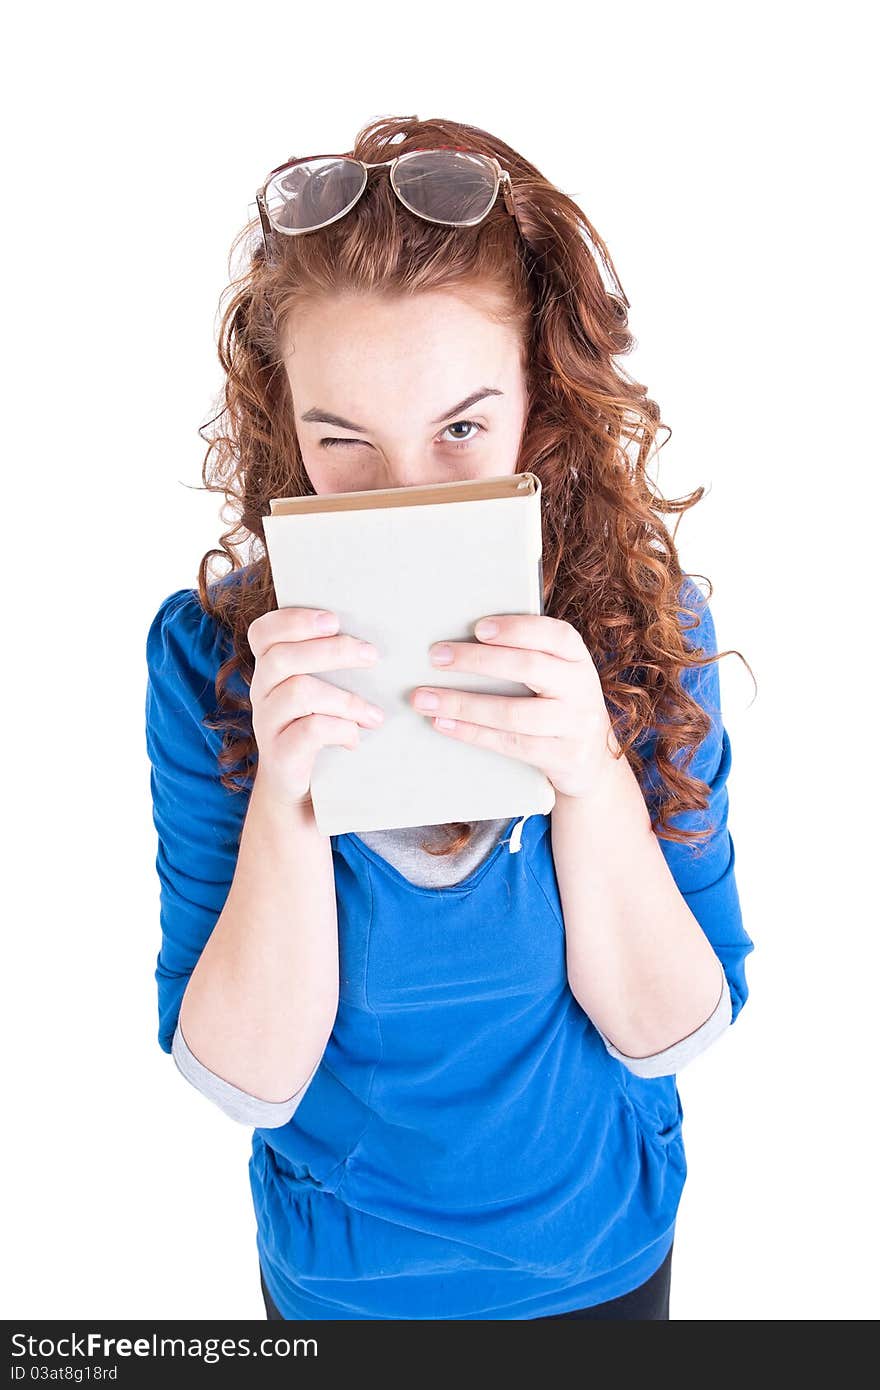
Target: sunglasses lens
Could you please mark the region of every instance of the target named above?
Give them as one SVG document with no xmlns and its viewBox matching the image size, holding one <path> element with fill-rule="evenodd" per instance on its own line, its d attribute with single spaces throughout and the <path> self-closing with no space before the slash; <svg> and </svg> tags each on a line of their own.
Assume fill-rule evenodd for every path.
<svg viewBox="0 0 880 1390">
<path fill-rule="evenodd" d="M 266 206 L 271 221 L 278 227 L 292 231 L 304 231 L 319 227 L 340 216 L 355 204 L 363 189 L 367 173 L 356 161 L 329 157 L 306 161 L 280 172 L 270 180 L 265 193 Z"/>
<path fill-rule="evenodd" d="M 404 156 L 392 174 L 395 190 L 403 202 L 414 212 L 430 219 L 451 224 L 465 224 L 480 220 L 491 207 L 497 188 L 496 172 L 491 162 L 477 154 L 452 150 L 431 150 Z"/>
</svg>

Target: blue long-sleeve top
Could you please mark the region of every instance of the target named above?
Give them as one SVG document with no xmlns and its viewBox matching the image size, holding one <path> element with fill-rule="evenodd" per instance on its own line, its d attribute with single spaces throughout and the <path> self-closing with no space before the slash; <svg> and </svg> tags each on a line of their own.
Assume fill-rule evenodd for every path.
<svg viewBox="0 0 880 1390">
<path fill-rule="evenodd" d="M 424 887 L 355 833 L 331 837 L 339 927 L 340 995 L 336 1019 L 324 1055 L 290 1102 L 263 1102 L 214 1077 L 224 1108 L 256 1116 L 249 1169 L 260 1261 L 271 1296 L 287 1318 L 533 1318 L 604 1301 L 639 1285 L 659 1266 L 671 1243 L 686 1170 L 676 1069 L 690 1056 L 687 1039 L 653 1059 L 625 1059 L 591 1023 L 566 982 L 564 924 L 550 845 L 550 816 L 499 821 L 500 839 L 470 872 L 443 887 Z M 161 946 L 156 964 L 160 1043 L 189 1078 L 211 1092 L 179 1030 L 180 1006 L 186 984 L 229 893 L 248 796 L 222 787 L 217 764 L 221 735 L 200 723 L 214 708 L 214 675 L 230 651 L 229 637 L 201 607 L 195 590 L 177 590 L 163 602 L 148 631 L 146 725 L 160 887 Z M 734 1022 L 748 995 L 744 962 L 753 945 L 743 926 L 735 879 L 726 784 L 732 754 L 721 716 L 717 663 L 683 672 L 683 683 L 713 718 L 689 769 L 709 784 L 709 807 L 677 817 L 677 825 L 713 827 L 711 839 L 697 847 L 660 840 L 675 881 L 719 958 L 719 1005 L 699 1031 L 701 1047 Z M 710 606 L 688 580 L 687 601 L 701 610 L 700 626 L 687 634 L 689 645 L 717 652 Z"/>
<path fill-rule="evenodd" d="M 431 888 L 449 887 L 470 875 L 504 837 L 509 825 L 508 818 L 471 822 L 471 837 L 460 850 L 441 856 L 429 853 L 422 843 L 436 841 L 436 828 L 429 825 L 361 832 L 360 838 L 412 883 Z M 182 1076 L 233 1121 L 254 1127 L 272 1128 L 287 1123 L 304 1096 L 314 1070 L 287 1100 L 271 1102 L 239 1087 L 204 1065 L 190 1048 L 178 1019 L 172 1043 L 172 1056 Z M 699 1027 L 659 1052 L 634 1058 L 618 1050 L 610 1039 L 598 1029 L 608 1050 L 635 1074 L 648 1077 L 678 1073 L 724 1034 L 733 1016 L 730 992 L 724 973 L 719 964 L 719 996 L 713 1011 Z"/>
</svg>

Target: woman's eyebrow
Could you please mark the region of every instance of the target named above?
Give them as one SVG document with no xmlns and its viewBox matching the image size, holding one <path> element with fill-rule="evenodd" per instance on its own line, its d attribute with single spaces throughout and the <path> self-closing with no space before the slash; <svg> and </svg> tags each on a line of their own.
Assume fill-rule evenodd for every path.
<svg viewBox="0 0 880 1390">
<path fill-rule="evenodd" d="M 304 423 L 320 422 L 361 433 L 367 433 L 369 428 L 314 406 L 300 417 Z M 441 423 L 452 416 L 461 413 L 486 396 L 504 394 L 500 389 L 483 387 L 471 394 L 440 416 L 430 422 L 436 424 Z"/>
<path fill-rule="evenodd" d="M 445 413 L 430 422 L 437 424 L 468 409 L 474 404 L 485 397 L 491 395 L 503 395 L 502 391 L 496 388 L 488 388 L 484 387 L 469 395 Z"/>
</svg>

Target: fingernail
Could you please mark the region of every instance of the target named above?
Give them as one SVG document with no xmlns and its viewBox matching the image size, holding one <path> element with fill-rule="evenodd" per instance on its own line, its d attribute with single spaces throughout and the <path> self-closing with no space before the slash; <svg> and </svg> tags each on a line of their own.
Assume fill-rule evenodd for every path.
<svg viewBox="0 0 880 1390">
<path fill-rule="evenodd" d="M 496 621 L 488 620 L 481 620 L 476 624 L 475 633 L 478 637 L 485 638 L 496 636 L 499 630 L 499 626 Z"/>
<path fill-rule="evenodd" d="M 375 661 L 378 657 L 378 651 L 373 645 L 367 642 L 360 642 L 358 649 L 360 658 L 365 661 Z"/>
<path fill-rule="evenodd" d="M 384 711 L 379 707 L 371 705 L 366 711 L 365 717 L 373 724 L 377 725 L 383 722 L 384 718 Z"/>
<path fill-rule="evenodd" d="M 437 696 L 431 692 L 427 691 L 419 691 L 415 697 L 415 705 L 417 709 L 424 710 L 435 710 L 439 708 L 439 700 Z"/>
<path fill-rule="evenodd" d="M 441 665 L 451 663 L 453 656 L 451 647 L 446 644 L 440 644 L 432 649 L 430 653 L 430 658 L 433 664 Z"/>
<path fill-rule="evenodd" d="M 338 624 L 338 619 L 336 615 L 331 612 L 323 611 L 316 616 L 315 621 L 316 630 L 324 634 L 330 634 L 336 631 Z"/>
</svg>

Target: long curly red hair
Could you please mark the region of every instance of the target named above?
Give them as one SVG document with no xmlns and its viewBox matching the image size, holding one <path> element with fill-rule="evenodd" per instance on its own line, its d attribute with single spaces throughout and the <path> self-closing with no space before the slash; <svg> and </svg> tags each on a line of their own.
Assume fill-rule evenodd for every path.
<svg viewBox="0 0 880 1390">
<path fill-rule="evenodd" d="M 674 541 L 659 514 L 682 513 L 700 501 L 704 488 L 670 502 L 651 490 L 645 470 L 662 423 L 657 403 L 614 360 L 636 344 L 627 326 L 627 303 L 605 244 L 576 203 L 505 142 L 479 128 L 446 119 L 382 118 L 361 128 L 351 154 L 369 163 L 410 150 L 450 144 L 495 156 L 510 173 L 517 223 L 498 201 L 481 225 L 459 229 L 430 223 L 410 214 L 396 199 L 387 177 L 372 177 L 354 210 L 324 229 L 301 237 L 276 237 L 267 261 L 256 219 L 242 229 L 231 248 L 245 250 L 245 270 L 226 288 L 217 349 L 225 375 L 216 416 L 199 431 L 213 430 L 201 473 L 205 489 L 224 495 L 223 519 L 234 522 L 200 561 L 197 587 L 202 606 L 231 637 L 231 653 L 215 675 L 216 714 L 205 725 L 224 732 L 219 762 L 222 785 L 241 793 L 251 785 L 259 754 L 251 725 L 248 691 L 256 663 L 246 635 L 254 618 L 277 606 L 262 526 L 272 497 L 314 494 L 298 445 L 291 394 L 278 340 L 283 325 L 303 297 L 353 290 L 392 295 L 482 285 L 497 289 L 523 345 L 529 407 L 516 472 L 533 471 L 542 481 L 544 610 L 578 629 L 596 665 L 617 740 L 641 783 L 645 766 L 636 745 L 653 730 L 656 787 L 646 799 L 657 835 L 680 842 L 705 837 L 710 831 L 683 830 L 669 823 L 678 812 L 707 809 L 708 786 L 672 759 L 683 749 L 695 748 L 711 729 L 710 715 L 681 687 L 682 669 L 718 660 L 728 652 L 701 655 L 684 641 L 699 614 L 681 603 L 682 573 Z M 444 846 L 424 845 L 431 854 L 452 854 L 469 841 L 471 825 L 455 823 Z M 219 583 L 210 563 L 216 556 L 229 562 L 243 582 Z M 679 610 L 695 620 L 683 630 Z"/>
</svg>

